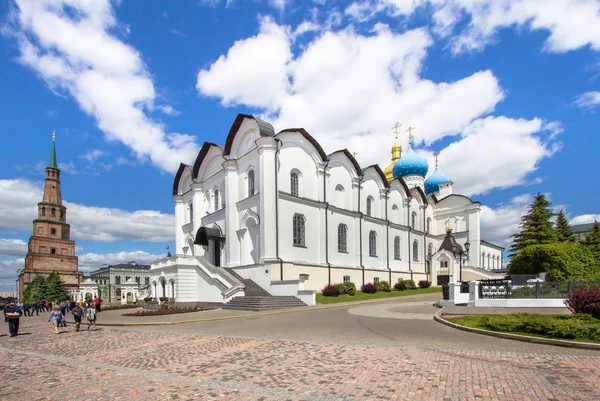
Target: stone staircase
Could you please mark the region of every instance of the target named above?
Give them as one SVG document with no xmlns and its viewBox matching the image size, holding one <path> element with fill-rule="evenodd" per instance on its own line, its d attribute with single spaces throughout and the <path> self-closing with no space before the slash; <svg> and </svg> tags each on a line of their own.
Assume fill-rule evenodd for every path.
<svg viewBox="0 0 600 401">
<path fill-rule="evenodd" d="M 301 300 L 293 296 L 244 296 L 242 297 L 236 297 L 222 307 L 225 309 L 242 310 L 255 311 L 261 311 L 281 309 L 306 306 Z"/>
<path fill-rule="evenodd" d="M 245 279 L 240 276 L 231 268 L 222 268 L 244 284 L 244 290 L 245 296 L 241 297 L 236 297 L 222 307 L 224 309 L 258 311 L 272 310 L 296 307 L 307 306 L 301 300 L 293 296 L 272 296 L 267 291 L 250 279 Z"/>
</svg>

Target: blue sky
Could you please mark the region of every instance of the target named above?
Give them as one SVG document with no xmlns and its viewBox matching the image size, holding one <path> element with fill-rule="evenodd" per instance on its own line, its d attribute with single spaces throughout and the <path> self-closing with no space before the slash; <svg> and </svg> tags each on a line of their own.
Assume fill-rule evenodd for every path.
<svg viewBox="0 0 600 401">
<path fill-rule="evenodd" d="M 173 202 L 170 195 L 174 171 L 180 162 L 192 162 L 204 140 L 222 144 L 237 112 L 251 113 L 271 121 L 277 130 L 303 126 L 330 152 L 344 147 L 358 152 L 358 163 L 388 165 L 392 125 L 398 120 L 404 127 L 413 126 L 418 149 L 432 161 L 434 151 L 440 151 L 440 169 L 455 181 L 455 190 L 482 202 L 483 238 L 506 246 L 533 194 L 543 192 L 576 223 L 598 219 L 599 182 L 596 175 L 600 97 L 600 1 L 557 0 L 541 3 L 535 0 L 380 0 L 349 2 L 321 0 L 196 1 L 192 2 L 71 0 L 34 2 L 15 0 L 0 3 L 3 39 L 0 43 L 0 158 L 0 290 L 11 290 L 26 251 L 50 149 L 52 131 L 56 129 L 59 166 L 63 171 L 62 188 L 82 270 L 88 271 L 104 264 L 135 260 L 146 262 L 163 254 L 165 245 L 173 242 Z"/>
</svg>

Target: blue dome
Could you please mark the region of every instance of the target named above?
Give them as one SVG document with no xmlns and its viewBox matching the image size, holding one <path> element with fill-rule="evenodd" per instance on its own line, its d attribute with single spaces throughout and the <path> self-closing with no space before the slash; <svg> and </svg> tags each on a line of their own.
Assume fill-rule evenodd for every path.
<svg viewBox="0 0 600 401">
<path fill-rule="evenodd" d="M 441 173 L 437 167 L 434 172 L 431 176 L 426 179 L 424 183 L 425 193 L 428 194 L 439 191 L 439 185 L 451 181 L 448 177 Z"/>
<path fill-rule="evenodd" d="M 393 168 L 393 177 L 396 178 L 414 175 L 425 177 L 428 171 L 428 163 L 424 156 L 417 154 L 410 145 L 405 155 L 396 162 Z"/>
</svg>

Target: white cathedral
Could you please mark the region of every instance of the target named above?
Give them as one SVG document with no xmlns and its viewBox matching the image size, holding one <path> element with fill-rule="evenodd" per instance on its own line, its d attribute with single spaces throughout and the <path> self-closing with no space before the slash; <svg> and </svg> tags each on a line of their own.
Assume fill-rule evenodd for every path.
<svg viewBox="0 0 600 401">
<path fill-rule="evenodd" d="M 351 281 L 357 285 L 384 280 L 394 283 L 400 279 L 429 280 L 436 286 L 451 281 L 496 278 L 494 271 L 502 268 L 502 248 L 481 239 L 480 222 L 481 204 L 452 191 L 453 182 L 437 168 L 427 179 L 428 161 L 409 146 L 405 154 L 396 142 L 392 149 L 392 162 L 383 172 L 377 164 L 362 168 L 346 148 L 327 155 L 318 142 L 302 128 L 285 129 L 276 134 L 271 124 L 249 115 L 239 114 L 228 132 L 224 147 L 211 143 L 204 143 L 193 166 L 181 164 L 173 184 L 176 238 L 174 256 L 152 262 L 150 294 L 155 297 L 167 297 L 178 303 L 194 302 L 225 303 L 244 295 L 249 279 L 271 295 L 293 295 L 309 305 L 314 304 L 315 293 L 327 284 Z"/>
</svg>

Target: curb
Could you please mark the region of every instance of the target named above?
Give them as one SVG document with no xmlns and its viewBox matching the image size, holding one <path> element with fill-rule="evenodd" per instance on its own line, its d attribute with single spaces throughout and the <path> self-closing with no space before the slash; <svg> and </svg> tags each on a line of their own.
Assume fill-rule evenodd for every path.
<svg viewBox="0 0 600 401">
<path fill-rule="evenodd" d="M 553 339 L 515 334 L 498 332 L 468 327 L 451 322 L 441 317 L 443 310 L 442 309 L 436 313 L 433 318 L 437 322 L 456 329 L 477 334 L 485 335 L 494 337 L 532 343 L 582 349 L 586 349 L 600 351 L 600 344 L 584 342 L 578 342 L 574 341 Z"/>
<path fill-rule="evenodd" d="M 216 321 L 240 319 L 283 314 L 333 309 L 351 306 L 369 304 L 374 304 L 397 301 L 399 299 L 410 299 L 415 297 L 419 297 L 427 295 L 436 294 L 435 292 L 432 293 L 411 295 L 359 301 L 344 302 L 333 304 L 324 304 L 312 306 L 261 312 L 257 312 L 254 314 L 219 317 L 171 322 L 122 323 L 96 323 L 96 326 L 115 327 L 157 326 L 176 325 L 182 324 L 197 323 Z M 74 321 L 67 321 L 68 324 L 75 324 Z M 82 322 L 82 325 L 87 323 Z"/>
</svg>

